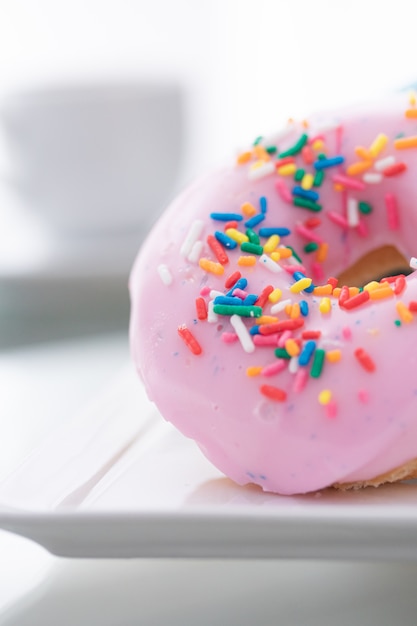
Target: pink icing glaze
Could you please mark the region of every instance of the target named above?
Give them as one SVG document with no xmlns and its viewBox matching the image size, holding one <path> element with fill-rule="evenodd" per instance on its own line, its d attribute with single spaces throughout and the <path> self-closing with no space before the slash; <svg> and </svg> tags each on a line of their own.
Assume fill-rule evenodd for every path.
<svg viewBox="0 0 417 626">
<path fill-rule="evenodd" d="M 263 145 L 277 145 L 280 153 L 293 146 L 303 132 L 324 138 L 326 157 L 344 155 L 344 163 L 327 169 L 322 187 L 314 187 L 323 209 L 319 214 L 291 205 L 281 183 L 290 191 L 295 184 L 292 176 L 279 176 L 275 171 L 254 181 L 248 176 L 253 162 L 217 171 L 191 186 L 171 205 L 150 234 L 135 263 L 130 282 L 132 305 L 130 332 L 133 357 L 150 399 L 154 401 L 163 416 L 196 442 L 214 465 L 240 484 L 257 483 L 265 490 L 286 494 L 310 492 L 338 482 L 367 480 L 417 457 L 417 360 L 416 343 L 417 313 L 411 323 L 394 324 L 400 318 L 395 304 L 400 300 L 406 305 L 417 300 L 417 272 L 407 277 L 405 289 L 400 295 L 381 300 L 369 300 L 357 308 L 345 311 L 331 295 L 331 312 L 324 314 L 318 309 L 321 298 L 310 293 L 291 293 L 294 278 L 287 272 L 272 273 L 257 258 L 255 267 L 240 267 L 236 260 L 247 252 L 227 250 L 229 261 L 221 277 L 205 271 L 179 253 L 192 223 L 202 219 L 203 232 L 199 238 L 204 244 L 200 256 L 216 260 L 205 239 L 216 230 L 223 231 L 223 224 L 210 218 L 211 211 L 239 213 L 243 202 L 251 202 L 259 212 L 261 195 L 269 202 L 265 220 L 258 227 L 285 227 L 293 231 L 280 242 L 292 246 L 301 257 L 308 274 L 318 284 L 316 275 L 335 276 L 368 252 L 390 242 L 407 258 L 416 255 L 417 212 L 414 207 L 417 197 L 416 178 L 417 148 L 398 150 L 394 148 L 394 137 L 417 135 L 417 120 L 404 117 L 409 100 L 405 94 L 392 101 L 330 116 L 331 124 L 326 131 L 321 127 L 329 118 L 314 117 L 307 130 L 295 123 L 277 140 L 272 138 Z M 311 377 L 311 366 L 298 366 L 298 356 L 281 363 L 273 352 L 280 339 L 253 344 L 253 352 L 245 352 L 240 340 L 227 343 L 222 338 L 225 333 L 237 333 L 228 316 L 218 315 L 218 321 L 198 320 L 194 301 L 203 293 L 208 304 L 211 290 L 226 293 L 225 279 L 238 269 L 248 282 L 245 292 L 259 295 L 268 284 L 282 290 L 281 300 L 307 301 L 310 309 L 303 326 L 289 335 L 305 346 L 302 330 L 322 330 L 316 347 L 325 351 L 340 349 L 342 357 L 337 363 L 326 360 L 320 378 Z M 343 190 L 334 190 L 333 176 L 343 181 L 348 165 L 359 160 L 354 151 L 355 145 L 369 147 L 380 132 L 390 139 L 376 160 L 392 155 L 407 166 L 407 170 L 376 183 L 363 182 L 363 173 L 352 177 Z M 318 264 L 315 252 L 307 254 L 303 248 L 309 240 L 304 221 L 315 216 L 322 220 L 310 240 L 329 243 L 327 260 Z M 352 198 L 372 204 L 373 212 L 346 226 Z M 203 349 L 201 355 L 195 355 L 178 335 L 177 328 L 185 324 Z M 261 385 L 271 385 L 285 392 L 285 400 L 273 400 L 260 392 Z M 361 347 L 375 364 L 375 372 L 365 370 L 354 355 Z M 395 198 L 399 214 L 394 218 L 386 212 L 386 194 Z M 305 164 L 301 152 L 294 157 L 298 167 L 314 174 L 314 164 Z M 163 282 L 157 269 L 164 264 L 172 280 Z M 269 375 L 247 376 L 246 369 L 255 367 Z M 257 320 L 243 317 L 243 326 L 249 330 Z M 268 316 L 275 305 L 268 301 L 262 312 Z M 330 390 L 326 403 L 319 402 L 319 393 Z M 289 319 L 285 310 L 278 313 L 279 320 Z M 340 220 L 329 219 L 328 212 L 340 216 Z M 239 223 L 239 230 L 245 232 L 244 221 Z M 279 266 L 288 265 L 288 260 L 278 261 Z M 376 173 L 374 165 L 367 173 Z"/>
</svg>

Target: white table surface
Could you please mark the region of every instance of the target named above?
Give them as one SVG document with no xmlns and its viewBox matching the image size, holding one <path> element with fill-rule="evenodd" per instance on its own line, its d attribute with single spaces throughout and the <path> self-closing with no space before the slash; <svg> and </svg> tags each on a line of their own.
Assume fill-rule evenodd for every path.
<svg viewBox="0 0 417 626">
<path fill-rule="evenodd" d="M 288 624 L 296 626 L 365 625 L 416 625 L 417 597 L 414 591 L 417 574 L 417 564 L 360 563 L 270 560 L 261 561 L 213 560 L 85 559 L 73 560 L 54 557 L 26 540 L 0 531 L 0 624 L 10 626 L 57 625 L 63 626 L 190 625 L 210 626 L 214 623 L 241 626 Z M 0 354 L 0 379 L 2 383 L 2 405 L 0 427 L 0 476 L 4 474 L 51 430 L 62 424 L 111 382 L 128 360 L 127 334 L 121 332 L 69 341 L 9 349 Z"/>
</svg>

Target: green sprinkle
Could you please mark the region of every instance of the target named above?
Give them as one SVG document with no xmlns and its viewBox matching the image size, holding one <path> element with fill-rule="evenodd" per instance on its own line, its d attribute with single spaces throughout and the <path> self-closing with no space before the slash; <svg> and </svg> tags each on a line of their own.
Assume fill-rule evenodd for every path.
<svg viewBox="0 0 417 626">
<path fill-rule="evenodd" d="M 254 146 L 256 146 L 262 141 L 263 137 L 264 136 L 259 136 L 254 140 L 253 145 Z"/>
<path fill-rule="evenodd" d="M 246 231 L 246 234 L 249 239 L 249 242 L 253 244 L 259 245 L 260 241 L 259 235 L 254 231 L 252 229 L 248 228 Z"/>
<path fill-rule="evenodd" d="M 262 314 L 262 307 L 257 306 L 235 305 L 226 305 L 218 304 L 213 307 L 214 313 L 221 315 L 231 315 L 235 314 L 244 317 L 260 317 Z"/>
<path fill-rule="evenodd" d="M 310 253 L 316 251 L 319 247 L 317 243 L 315 242 L 310 242 L 304 246 L 304 250 L 306 253 Z"/>
<path fill-rule="evenodd" d="M 241 249 L 242 251 L 254 254 L 259 255 L 259 256 L 263 254 L 263 247 L 254 243 L 248 242 L 243 242 L 241 245 Z"/>
<path fill-rule="evenodd" d="M 288 247 L 292 252 L 292 254 L 301 265 L 303 262 L 302 260 L 296 252 L 292 246 L 287 245 L 287 249 Z"/>
<path fill-rule="evenodd" d="M 368 214 L 372 213 L 373 209 L 371 205 L 369 203 L 362 201 L 361 200 L 358 204 L 359 211 L 363 214 Z"/>
<path fill-rule="evenodd" d="M 394 322 L 394 324 L 398 327 L 402 326 L 401 325 L 401 321 L 398 319 L 397 318 Z"/>
<path fill-rule="evenodd" d="M 275 146 L 270 146 L 266 147 L 266 152 L 269 154 L 275 154 L 277 151 L 277 147 Z"/>
<path fill-rule="evenodd" d="M 322 210 L 322 206 L 310 200 L 304 198 L 298 197 L 294 197 L 293 200 L 293 204 L 296 206 L 308 209 L 309 210 L 315 212 L 319 212 Z"/>
<path fill-rule="evenodd" d="M 296 182 L 300 182 L 303 178 L 305 174 L 305 170 L 303 169 L 297 169 L 294 175 L 294 179 Z"/>
<path fill-rule="evenodd" d="M 293 156 L 299 153 L 302 149 L 306 143 L 308 139 L 308 135 L 304 133 L 301 136 L 295 144 L 291 147 L 282 153 L 279 154 L 279 158 L 284 158 L 289 156 Z"/>
<path fill-rule="evenodd" d="M 275 351 L 275 356 L 278 358 L 287 359 L 287 360 L 291 359 L 291 355 L 283 348 L 276 348 Z"/>
<path fill-rule="evenodd" d="M 320 160 L 326 160 L 327 158 L 326 154 L 322 153 L 320 153 L 317 155 L 317 159 Z"/>
<path fill-rule="evenodd" d="M 316 349 L 314 356 L 313 362 L 310 373 L 311 377 L 315 378 L 319 378 L 322 372 L 325 356 L 325 351 L 322 349 Z"/>
<path fill-rule="evenodd" d="M 317 170 L 313 181 L 313 186 L 318 187 L 322 185 L 325 175 L 325 174 L 324 170 Z"/>
</svg>

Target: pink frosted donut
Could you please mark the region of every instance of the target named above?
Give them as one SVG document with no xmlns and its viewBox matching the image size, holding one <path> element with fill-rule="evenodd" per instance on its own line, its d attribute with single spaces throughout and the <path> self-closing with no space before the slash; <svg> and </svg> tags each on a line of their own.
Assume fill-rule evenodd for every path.
<svg viewBox="0 0 417 626">
<path fill-rule="evenodd" d="M 259 139 L 229 167 L 212 174 L 190 187 L 171 205 L 151 232 L 135 263 L 130 280 L 132 307 L 130 331 L 133 358 L 147 391 L 164 417 L 197 443 L 212 464 L 239 484 L 256 483 L 266 491 L 288 494 L 304 493 L 335 485 L 367 485 L 415 475 L 417 452 L 417 277 L 413 255 L 417 253 L 417 107 L 413 97 L 405 93 L 388 102 L 291 123 L 278 135 Z"/>
</svg>

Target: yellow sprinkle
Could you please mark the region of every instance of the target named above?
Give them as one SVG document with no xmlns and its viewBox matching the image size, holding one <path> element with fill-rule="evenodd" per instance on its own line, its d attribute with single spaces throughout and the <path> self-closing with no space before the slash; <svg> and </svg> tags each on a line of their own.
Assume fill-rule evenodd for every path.
<svg viewBox="0 0 417 626">
<path fill-rule="evenodd" d="M 377 136 L 372 143 L 369 149 L 369 151 L 372 157 L 375 158 L 381 153 L 387 144 L 388 142 L 388 138 L 385 134 L 381 133 L 377 135 Z"/>
<path fill-rule="evenodd" d="M 416 95 L 415 91 L 411 91 L 409 95 L 409 103 L 411 107 L 415 107 L 417 102 Z"/>
<path fill-rule="evenodd" d="M 275 316 L 267 315 L 263 315 L 256 319 L 256 323 L 259 324 L 267 324 L 274 323 L 280 320 L 279 319 L 279 318 Z"/>
<path fill-rule="evenodd" d="M 329 283 L 329 284 L 318 286 L 315 287 L 313 291 L 314 295 L 322 296 L 331 295 L 333 290 L 333 286 Z"/>
<path fill-rule="evenodd" d="M 311 286 L 312 282 L 311 278 L 304 277 L 295 282 L 294 284 L 290 286 L 290 291 L 293 293 L 298 293 L 302 291 Z"/>
<path fill-rule="evenodd" d="M 268 299 L 270 302 L 275 303 L 279 301 L 282 295 L 282 291 L 278 288 L 276 288 L 269 294 Z"/>
<path fill-rule="evenodd" d="M 254 377 L 259 375 L 261 372 L 263 368 L 260 366 L 251 366 L 246 369 L 246 375 L 250 377 Z"/>
<path fill-rule="evenodd" d="M 289 315 L 291 319 L 295 319 L 299 318 L 301 313 L 300 311 L 300 307 L 298 302 L 292 304 L 291 310 Z"/>
<path fill-rule="evenodd" d="M 240 153 L 237 157 L 237 164 L 240 165 L 246 163 L 251 160 L 252 156 L 252 152 L 250 151 L 245 151 L 247 152 Z"/>
<path fill-rule="evenodd" d="M 271 259 L 277 262 L 281 259 L 281 256 L 279 252 L 277 251 L 275 251 L 270 254 Z"/>
<path fill-rule="evenodd" d="M 251 164 L 250 168 L 251 170 L 255 170 L 259 168 L 264 166 L 265 162 L 266 161 L 259 159 L 261 160 L 258 160 L 252 164 Z"/>
<path fill-rule="evenodd" d="M 337 349 L 333 349 L 335 350 L 330 350 L 326 352 L 326 359 L 330 362 L 334 363 L 340 361 L 342 356 L 341 350 Z"/>
<path fill-rule="evenodd" d="M 326 260 L 328 252 L 329 245 L 326 243 L 321 243 L 318 248 L 316 252 L 316 261 L 320 263 L 322 263 Z"/>
<path fill-rule="evenodd" d="M 250 217 L 256 214 L 257 212 L 255 207 L 249 202 L 246 202 L 241 205 L 241 211 L 245 216 Z"/>
<path fill-rule="evenodd" d="M 366 291 L 373 291 L 381 287 L 381 283 L 380 283 L 377 281 L 372 281 L 364 285 L 363 289 Z"/>
<path fill-rule="evenodd" d="M 280 241 L 280 236 L 275 234 L 270 236 L 263 247 L 265 254 L 269 254 L 274 251 L 277 247 Z"/>
<path fill-rule="evenodd" d="M 320 302 L 319 305 L 319 309 L 322 314 L 328 314 L 331 310 L 331 302 L 330 298 L 326 297 L 323 297 Z"/>
<path fill-rule="evenodd" d="M 313 185 L 314 180 L 314 176 L 310 173 L 306 173 L 303 177 L 301 181 L 301 187 L 305 190 L 310 190 Z"/>
<path fill-rule="evenodd" d="M 289 248 L 287 248 L 282 246 L 278 248 L 277 251 L 280 255 L 280 258 L 289 258 L 293 255 L 293 251 Z"/>
<path fill-rule="evenodd" d="M 291 357 L 298 356 L 299 352 L 300 354 L 300 349 L 298 344 L 297 343 L 294 339 L 291 338 L 285 341 L 285 349 Z"/>
<path fill-rule="evenodd" d="M 227 236 L 228 236 L 238 243 L 241 244 L 244 242 L 248 242 L 249 238 L 243 233 L 233 228 L 229 228 L 225 231 Z"/>
<path fill-rule="evenodd" d="M 200 258 L 199 262 L 199 266 L 204 270 L 211 273 L 218 275 L 222 275 L 224 272 L 224 266 L 219 263 L 208 260 L 210 259 L 204 258 Z"/>
<path fill-rule="evenodd" d="M 401 320 L 405 323 L 410 323 L 413 319 L 413 315 L 402 301 L 398 301 L 396 304 L 396 309 L 399 315 Z"/>
<path fill-rule="evenodd" d="M 268 161 L 270 160 L 270 156 L 263 146 L 259 145 L 258 145 L 253 148 L 253 153 L 257 159 L 263 161 L 263 162 Z"/>
<path fill-rule="evenodd" d="M 399 150 L 413 148 L 417 147 L 417 136 L 412 136 L 408 137 L 404 137 L 394 140 L 394 147 Z"/>
<path fill-rule="evenodd" d="M 405 117 L 408 119 L 416 119 L 417 117 L 417 108 L 413 108 L 411 109 L 407 109 L 405 112 Z"/>
<path fill-rule="evenodd" d="M 284 176 L 290 176 L 294 175 L 297 169 L 297 166 L 293 163 L 289 163 L 278 167 L 277 171 L 279 175 Z"/>
<path fill-rule="evenodd" d="M 331 391 L 327 389 L 325 389 L 320 392 L 318 396 L 318 400 L 321 405 L 327 405 L 331 401 L 332 395 Z"/>
<path fill-rule="evenodd" d="M 254 266 L 256 263 L 256 257 L 252 255 L 246 255 L 248 256 L 243 255 L 238 258 L 237 264 L 240 266 L 246 266 L 244 267 Z"/>
<path fill-rule="evenodd" d="M 355 162 L 348 166 L 346 172 L 348 176 L 353 176 L 358 175 L 363 173 L 372 167 L 372 161 L 368 160 L 362 160 L 364 161 Z"/>
<path fill-rule="evenodd" d="M 318 139 L 314 141 L 312 145 L 312 148 L 317 151 L 322 150 L 325 148 L 325 145 L 323 141 L 324 140 Z"/>
<path fill-rule="evenodd" d="M 380 288 L 370 291 L 370 299 L 374 300 L 379 299 L 388 298 L 386 297 L 391 297 L 395 294 L 394 293 L 390 286 L 388 284 L 381 286 L 380 287 Z"/>
<path fill-rule="evenodd" d="M 354 150 L 356 154 L 359 158 L 368 161 L 373 159 L 372 155 L 369 150 L 362 146 L 356 146 Z"/>
</svg>

